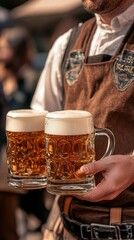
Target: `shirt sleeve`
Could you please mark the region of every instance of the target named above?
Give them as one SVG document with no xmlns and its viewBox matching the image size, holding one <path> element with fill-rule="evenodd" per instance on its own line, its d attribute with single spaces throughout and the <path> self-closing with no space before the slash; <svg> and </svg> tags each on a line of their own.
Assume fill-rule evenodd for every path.
<svg viewBox="0 0 134 240">
<path fill-rule="evenodd" d="M 31 108 L 33 109 L 40 110 L 46 110 L 51 111 L 62 110 L 63 108 L 64 103 L 63 86 L 63 81 L 61 77 L 61 64 L 65 49 L 67 45 L 69 37 L 71 33 L 72 29 L 71 29 L 58 38 L 49 52 L 44 68 L 42 72 L 36 88 L 35 91 L 31 104 Z"/>
</svg>

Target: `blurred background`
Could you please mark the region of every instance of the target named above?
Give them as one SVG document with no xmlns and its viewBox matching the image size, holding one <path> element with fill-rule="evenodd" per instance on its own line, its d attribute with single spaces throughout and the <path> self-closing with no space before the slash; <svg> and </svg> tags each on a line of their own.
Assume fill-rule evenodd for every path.
<svg viewBox="0 0 134 240">
<path fill-rule="evenodd" d="M 81 4 L 81 0 L 9 0 L 0 0 L 0 219 L 1 223 L 0 228 L 0 240 L 42 240 L 42 230 L 52 206 L 54 197 L 47 193 L 45 189 L 32 190 L 28 191 L 21 191 L 10 188 L 7 183 L 7 175 L 8 171 L 6 161 L 6 145 L 5 124 L 6 112 L 12 109 L 30 108 L 30 103 L 39 78 L 47 57 L 49 51 L 57 37 L 76 25 L 80 22 L 83 22 L 92 17 L 91 15 L 84 10 Z"/>
<path fill-rule="evenodd" d="M 42 62 L 46 56 L 48 51 L 57 37 L 66 31 L 71 27 L 75 26 L 78 22 L 82 22 L 89 18 L 90 14 L 85 11 L 82 7 L 81 0 L 70 0 L 66 1 L 60 0 L 55 1 L 55 0 L 12 0 L 13 1 L 5 0 L 0 0 L 1 4 L 0 5 L 8 10 L 9 10 L 10 16 L 15 24 L 22 25 L 26 27 L 32 36 L 35 42 L 38 53 L 40 53 L 39 59 L 37 59 L 37 63 L 38 67 L 42 67 Z"/>
</svg>

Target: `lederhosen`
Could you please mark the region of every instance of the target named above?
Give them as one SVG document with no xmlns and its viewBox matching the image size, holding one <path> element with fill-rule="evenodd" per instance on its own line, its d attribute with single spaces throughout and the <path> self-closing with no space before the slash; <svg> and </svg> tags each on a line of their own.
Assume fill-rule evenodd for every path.
<svg viewBox="0 0 134 240">
<path fill-rule="evenodd" d="M 116 144 L 114 154 L 131 154 L 134 149 L 134 34 L 133 27 L 130 28 L 119 48 L 113 56 L 100 55 L 100 56 L 88 57 L 89 50 L 93 35 L 96 29 L 95 19 L 93 19 L 84 23 L 81 29 L 78 37 L 68 56 L 65 69 L 64 87 L 65 91 L 65 109 L 78 109 L 87 110 L 92 113 L 94 120 L 94 124 L 97 128 L 101 128 L 105 127 L 111 129 L 115 136 Z M 123 223 L 128 222 L 134 222 L 134 186 L 132 185 L 115 199 L 111 201 L 106 201 L 97 203 L 93 203 L 80 200 L 76 198 L 64 197 L 60 197 L 59 203 L 65 228 L 77 239 L 91 239 L 91 231 L 95 240 L 96 239 L 134 239 L 134 224 L 130 225 L 115 227 L 117 232 L 115 234 L 115 229 L 111 228 L 109 230 L 104 226 L 92 225 L 95 224 L 101 224 L 108 225 L 113 222 L 120 221 Z M 103 153 L 98 150 L 103 149 L 103 142 L 98 141 L 96 144 L 97 159 Z M 110 220 L 110 212 L 114 208 L 113 221 Z M 96 181 L 100 181 L 100 175 L 96 176 Z M 120 213 L 120 219 L 116 217 L 116 213 Z M 98 145 L 102 143 L 101 147 Z"/>
</svg>

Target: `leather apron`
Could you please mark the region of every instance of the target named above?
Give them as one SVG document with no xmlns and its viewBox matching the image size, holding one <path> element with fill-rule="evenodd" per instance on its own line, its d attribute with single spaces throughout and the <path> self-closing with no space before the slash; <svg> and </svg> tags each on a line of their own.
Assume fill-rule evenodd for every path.
<svg viewBox="0 0 134 240">
<path fill-rule="evenodd" d="M 134 59 L 134 34 L 133 27 L 129 30 L 115 54 L 107 60 L 96 60 L 96 56 L 89 59 L 88 55 L 92 38 L 96 28 L 95 20 L 91 19 L 83 24 L 83 25 L 75 43 L 68 56 L 64 81 L 65 104 L 64 109 L 73 109 L 86 110 L 92 113 L 95 127 L 100 128 L 108 128 L 115 134 L 116 144 L 114 154 L 130 154 L 134 149 Z M 69 211 L 68 213 L 71 218 L 84 223 L 96 223 L 109 224 L 109 219 L 110 207 L 122 207 L 122 222 L 134 220 L 134 186 L 132 185 L 122 193 L 115 199 L 110 201 L 104 201 L 97 203 L 93 203 L 73 198 L 70 202 Z M 96 141 L 96 159 L 99 159 L 105 149 L 105 138 L 104 141 Z M 60 197 L 59 203 L 62 213 L 65 207 L 64 204 L 66 197 Z M 99 182 L 101 177 L 100 175 L 96 175 L 96 181 Z"/>
</svg>

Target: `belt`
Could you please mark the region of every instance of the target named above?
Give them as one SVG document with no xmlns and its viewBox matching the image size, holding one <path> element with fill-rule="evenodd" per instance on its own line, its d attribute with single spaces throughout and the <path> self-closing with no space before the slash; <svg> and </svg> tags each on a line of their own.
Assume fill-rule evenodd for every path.
<svg viewBox="0 0 134 240">
<path fill-rule="evenodd" d="M 109 225 L 98 224 L 94 223 L 88 224 L 83 224 L 75 220 L 71 219 L 64 213 L 62 213 L 62 217 L 64 226 L 71 234 L 79 240 L 125 240 L 129 239 L 130 240 L 134 240 L 134 223 L 117 223 Z"/>
</svg>

